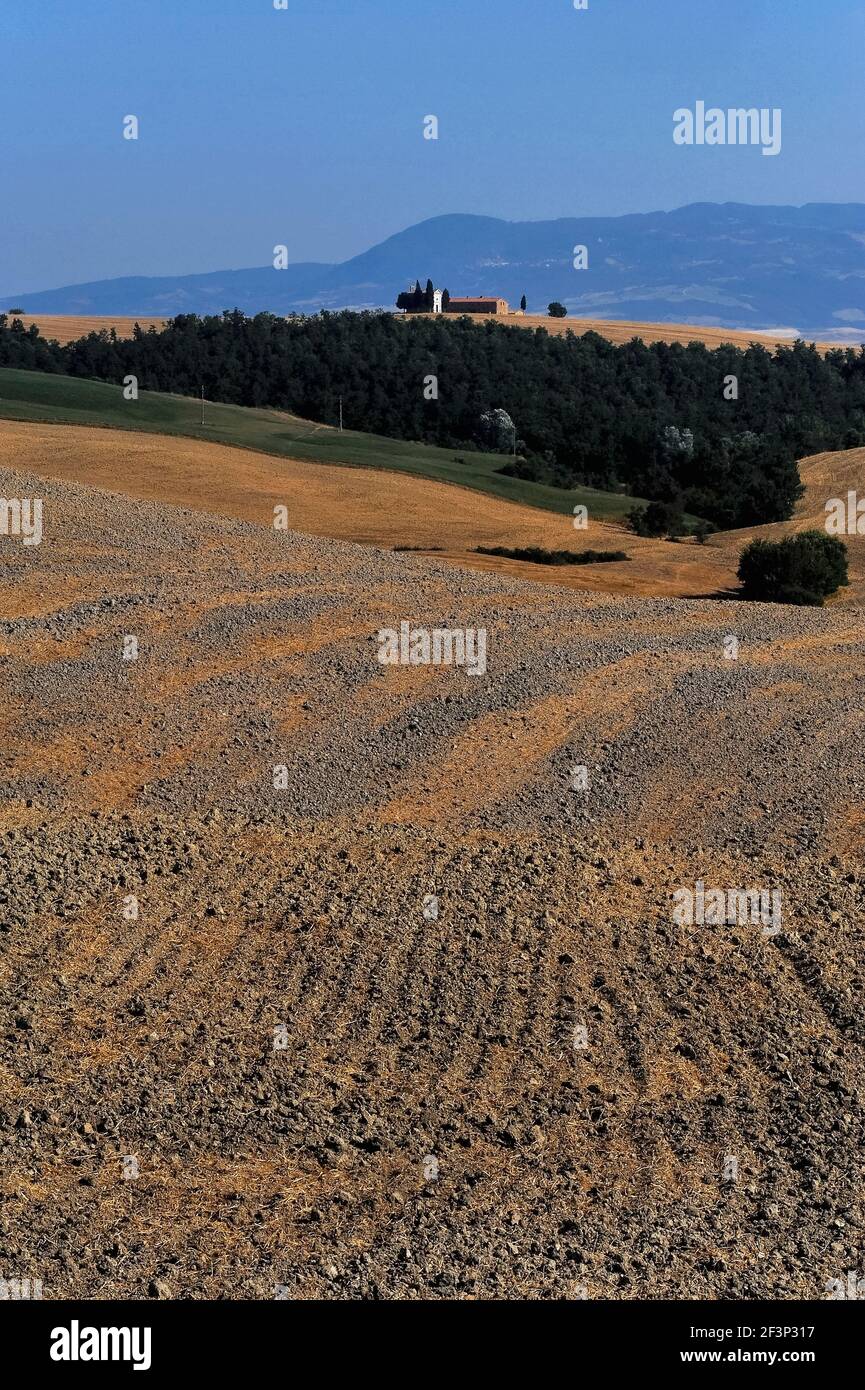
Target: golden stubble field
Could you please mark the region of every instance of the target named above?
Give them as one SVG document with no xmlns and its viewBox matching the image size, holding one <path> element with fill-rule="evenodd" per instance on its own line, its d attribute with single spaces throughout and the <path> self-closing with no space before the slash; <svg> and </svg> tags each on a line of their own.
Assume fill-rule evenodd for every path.
<svg viewBox="0 0 865 1390">
<path fill-rule="evenodd" d="M 64 345 L 91 333 L 114 329 L 119 338 L 131 338 L 136 322 L 145 331 L 151 327 L 161 330 L 167 324 L 167 319 L 155 317 L 138 316 L 54 315 L 41 314 L 35 315 L 19 315 L 26 329 L 36 323 L 43 337 Z"/>
<path fill-rule="evenodd" d="M 865 448 L 813 456 L 800 464 L 806 492 L 792 522 L 716 534 L 706 545 L 640 539 L 618 524 L 591 520 L 587 530 L 574 530 L 571 518 L 504 501 L 464 488 L 389 471 L 301 462 L 188 439 L 86 427 L 11 422 L 0 422 L 0 464 L 56 478 L 270 526 L 275 506 L 286 506 L 290 528 L 306 534 L 389 548 L 408 547 L 434 553 L 455 564 L 572 588 L 636 596 L 706 597 L 736 590 L 739 553 L 757 534 L 776 539 L 790 530 L 823 525 L 827 498 L 843 496 L 865 480 Z M 473 553 L 476 546 L 539 547 L 570 550 L 626 550 L 628 561 L 581 566 L 544 566 Z M 848 537 L 851 585 L 836 602 L 860 601 L 865 589 L 865 538 Z"/>
</svg>

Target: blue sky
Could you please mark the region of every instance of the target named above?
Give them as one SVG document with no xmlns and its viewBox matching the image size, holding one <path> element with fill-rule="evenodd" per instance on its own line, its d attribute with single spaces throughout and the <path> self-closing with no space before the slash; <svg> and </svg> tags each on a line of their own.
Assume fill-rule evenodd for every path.
<svg viewBox="0 0 865 1390">
<path fill-rule="evenodd" d="M 286 243 L 292 260 L 342 260 L 426 216 L 468 211 L 516 219 L 645 211 L 699 201 L 782 203 L 865 201 L 861 61 L 865 46 L 865 5 L 848 0 L 589 0 L 588 11 L 574 11 L 573 0 L 291 0 L 282 12 L 269 0 L 6 0 L 0 9 L 4 80 L 0 87 L 0 290 L 24 291 L 127 274 L 177 274 L 269 263 L 275 243 Z M 781 107 L 784 145 L 778 158 L 763 158 L 757 148 L 679 148 L 672 143 L 672 111 L 700 100 L 719 106 Z M 122 140 L 122 119 L 132 113 L 141 120 L 139 141 Z M 421 122 L 430 113 L 440 118 L 440 140 L 424 141 Z"/>
</svg>

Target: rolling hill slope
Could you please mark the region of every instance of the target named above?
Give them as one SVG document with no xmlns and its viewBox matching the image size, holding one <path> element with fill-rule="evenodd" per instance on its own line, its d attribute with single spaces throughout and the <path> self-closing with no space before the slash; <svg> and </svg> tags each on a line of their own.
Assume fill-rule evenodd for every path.
<svg viewBox="0 0 865 1390">
<path fill-rule="evenodd" d="M 276 455 L 201 439 L 193 429 L 183 434 L 161 434 L 155 427 L 139 432 L 0 419 L 0 463 L 26 468 L 35 474 L 104 488 L 126 495 L 272 526 L 274 506 L 287 506 L 289 527 L 299 532 L 384 547 L 422 550 L 459 565 L 569 588 L 621 594 L 692 597 L 734 594 L 739 586 L 736 574 L 741 550 L 757 535 L 776 540 L 790 531 L 824 526 L 825 502 L 853 488 L 865 493 L 865 448 L 817 455 L 799 465 L 807 489 L 791 522 L 713 534 L 704 546 L 635 537 L 618 518 L 590 509 L 588 530 L 574 530 L 571 515 L 484 493 L 480 488 L 459 486 L 409 468 L 354 467 Z M 549 550 L 625 550 L 626 562 L 553 567 L 475 552 L 478 546 L 539 547 Z M 865 537 L 847 537 L 851 585 L 832 600 L 833 604 L 861 603 L 865 597 Z"/>
<path fill-rule="evenodd" d="M 288 505 L 290 527 L 308 534 L 431 552 L 462 565 L 571 588 L 640 595 L 708 596 L 736 592 L 739 553 L 755 536 L 777 539 L 791 531 L 824 526 L 826 501 L 855 489 L 865 495 L 865 448 L 819 454 L 799 462 L 805 491 L 791 522 L 716 533 L 703 545 L 640 539 L 625 528 L 624 515 L 639 499 L 589 489 L 561 490 L 500 475 L 503 456 L 449 451 L 316 424 L 281 412 L 207 403 L 203 428 L 200 401 L 143 391 L 137 401 L 124 401 L 121 390 L 107 383 L 0 368 L 0 458 L 19 461 L 34 472 L 268 525 L 275 505 Z M 559 568 L 475 553 L 478 546 L 580 551 L 626 549 L 627 562 Z M 865 596 L 865 537 L 847 539 L 851 582 L 832 603 L 859 603 Z M 589 530 L 573 529 L 573 508 L 580 503 L 589 509 Z"/>
<path fill-rule="evenodd" d="M 4 1050 L 0 1074 L 0 1188 L 7 1268 L 44 1282 L 44 1298 L 273 1299 L 276 1285 L 297 1299 L 822 1299 L 829 1280 L 860 1266 L 864 765 L 857 751 L 865 702 L 862 620 L 848 611 L 582 594 L 248 523 L 27 472 L 20 457 L 24 433 L 53 432 L 72 450 L 87 430 L 4 424 L 21 435 L 0 465 L 4 495 L 44 495 L 49 531 L 39 548 L 0 540 L 4 775 L 0 789 Z M 480 679 L 452 666 L 381 666 L 374 634 L 402 620 L 476 626 L 489 634 L 489 667 Z M 682 926 L 672 918 L 673 893 L 693 883 L 770 887 L 782 904 L 781 930 L 768 937 L 759 924 Z M 230 452 L 194 440 L 97 431 L 102 444 L 160 451 Z M 449 493 L 442 485 L 378 473 L 376 478 Z M 741 636 L 739 662 L 723 659 L 727 632 Z M 136 662 L 120 656 L 128 633 L 141 641 Z M 575 764 L 591 773 L 585 791 L 574 791 Z"/>
<path fill-rule="evenodd" d="M 125 401 L 120 387 L 86 379 L 4 368 L 0 370 L 0 419 L 89 425 L 184 436 L 263 452 L 279 457 L 401 471 L 478 490 L 500 498 L 572 516 L 574 505 L 585 505 L 595 517 L 620 518 L 640 499 L 586 488 L 564 490 L 505 476 L 498 471 L 507 460 L 502 455 L 453 451 L 309 422 L 283 412 L 212 403 L 205 405 L 205 425 L 201 424 L 201 402 L 185 397 L 142 391 L 137 401 Z"/>
<path fill-rule="evenodd" d="M 641 539 L 591 512 L 588 530 L 574 530 L 571 517 L 408 473 L 279 458 L 200 440 L 147 433 L 0 421 L 0 463 L 29 469 L 34 474 L 96 486 L 121 494 L 272 526 L 275 505 L 286 505 L 291 530 L 388 548 L 401 547 L 430 552 L 470 568 L 520 576 L 573 588 L 637 594 L 701 594 L 736 587 L 735 559 L 709 549 Z M 553 567 L 474 553 L 477 546 L 540 547 L 551 550 L 626 550 L 627 562 Z"/>
</svg>

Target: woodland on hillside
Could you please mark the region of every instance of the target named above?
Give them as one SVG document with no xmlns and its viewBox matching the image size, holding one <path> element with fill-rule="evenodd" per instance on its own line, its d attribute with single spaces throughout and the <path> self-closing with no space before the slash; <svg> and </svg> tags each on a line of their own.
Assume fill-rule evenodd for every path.
<svg viewBox="0 0 865 1390">
<path fill-rule="evenodd" d="M 0 364 L 120 383 L 131 373 L 141 389 L 183 394 L 248 406 L 279 408 L 318 422 L 337 423 L 340 398 L 349 428 L 466 451 L 490 446 L 490 414 L 506 412 L 514 426 L 491 444 L 502 451 L 502 471 L 565 488 L 584 485 L 672 503 L 723 528 L 787 519 L 801 491 L 796 460 L 811 453 L 865 445 L 865 348 L 820 353 L 804 342 L 772 351 L 756 344 L 748 348 L 609 342 L 596 334 L 558 336 L 451 316 L 406 318 L 382 312 L 344 312 L 286 319 L 265 312 L 251 318 L 236 310 L 217 316 L 178 315 L 162 332 L 137 330 L 128 341 L 103 330 L 62 347 L 0 314 Z"/>
</svg>

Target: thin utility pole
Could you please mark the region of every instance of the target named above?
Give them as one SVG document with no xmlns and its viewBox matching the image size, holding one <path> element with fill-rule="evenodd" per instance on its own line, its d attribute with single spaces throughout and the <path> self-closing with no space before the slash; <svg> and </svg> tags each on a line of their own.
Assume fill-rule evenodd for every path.
<svg viewBox="0 0 865 1390">
<path fill-rule="evenodd" d="M 342 395 L 339 398 L 339 431 L 343 433 L 343 404 Z"/>
<path fill-rule="evenodd" d="M 204 391 L 204 387 L 202 383 L 201 388 L 201 425 L 204 426 L 205 422 L 205 410 Z"/>
</svg>

